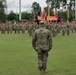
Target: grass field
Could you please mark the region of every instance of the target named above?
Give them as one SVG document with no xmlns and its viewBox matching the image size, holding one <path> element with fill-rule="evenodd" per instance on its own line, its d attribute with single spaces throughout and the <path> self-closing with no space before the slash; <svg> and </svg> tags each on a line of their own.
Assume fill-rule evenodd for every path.
<svg viewBox="0 0 76 75">
<path fill-rule="evenodd" d="M 39 72 L 37 66 L 38 68 L 37 61 L 37 55 L 35 51 L 33 49 L 31 43 L 31 37 L 29 37 L 29 35 L 27 33 L 23 34 L 16 34 L 12 33 L 14 34 L 0 34 L 0 75 L 42 75 Z M 47 71 L 49 71 L 45 74 L 43 75 L 76 75 L 76 35 L 74 32 L 72 35 L 71 33 L 68 37 L 67 35 L 63 37 L 61 34 L 59 34 L 55 37 L 53 39 L 53 47 L 51 51 L 50 50 L 48 60 L 47 67 Z"/>
</svg>

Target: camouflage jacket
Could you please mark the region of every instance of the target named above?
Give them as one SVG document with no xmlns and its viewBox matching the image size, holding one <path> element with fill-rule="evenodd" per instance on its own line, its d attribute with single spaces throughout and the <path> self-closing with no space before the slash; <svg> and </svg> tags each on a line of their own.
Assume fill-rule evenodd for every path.
<svg viewBox="0 0 76 75">
<path fill-rule="evenodd" d="M 42 28 L 37 29 L 34 33 L 34 34 L 32 38 L 32 44 L 33 48 L 37 51 L 42 50 L 49 51 L 52 47 L 52 39 L 51 32 L 49 30 Z"/>
</svg>

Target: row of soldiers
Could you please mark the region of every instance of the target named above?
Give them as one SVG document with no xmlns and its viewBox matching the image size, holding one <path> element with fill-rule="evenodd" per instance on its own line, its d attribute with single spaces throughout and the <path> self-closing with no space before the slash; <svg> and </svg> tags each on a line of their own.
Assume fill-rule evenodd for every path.
<svg viewBox="0 0 76 75">
<path fill-rule="evenodd" d="M 2 34 L 9 33 L 7 34 L 12 33 L 12 30 L 15 34 L 18 33 L 19 35 L 20 32 L 25 33 L 26 29 L 31 37 L 32 36 L 33 36 L 34 31 L 39 28 L 39 26 L 36 22 L 33 24 L 30 22 L 28 25 L 26 22 L 23 24 L 19 23 L 11 24 L 0 24 L 0 30 Z M 58 33 L 62 32 L 63 37 L 65 34 L 69 35 L 70 33 L 71 31 L 71 33 L 75 32 L 76 34 L 76 25 L 72 24 L 71 23 L 62 25 L 61 24 L 51 23 L 49 22 L 44 24 L 45 28 L 50 30 L 52 32 L 52 36 L 55 37 Z"/>
<path fill-rule="evenodd" d="M 16 35 L 16 33 L 20 33 L 21 30 L 23 34 L 24 32 L 25 34 L 25 30 L 26 28 L 24 24 L 16 23 L 18 24 L 7 24 L 9 25 L 5 24 L 0 24 L 0 30 L 2 34 L 9 33 L 7 34 L 11 33 L 12 34 L 13 30 Z"/>
<path fill-rule="evenodd" d="M 71 33 L 75 32 L 76 34 L 76 25 L 69 23 L 71 24 L 62 24 L 64 25 L 58 24 L 48 24 L 47 28 L 52 32 L 53 37 L 54 37 L 59 33 L 61 32 L 64 37 L 65 34 L 69 35 L 70 33 L 71 31 Z"/>
<path fill-rule="evenodd" d="M 61 24 L 52 23 L 48 22 L 50 23 L 45 23 L 44 25 L 46 29 L 50 30 L 50 32 L 51 32 L 53 37 L 55 37 L 58 33 L 62 33 L 63 36 L 67 34 L 68 36 L 70 33 L 74 33 L 75 32 L 76 34 L 76 25 L 69 23 L 70 24 L 65 24 L 61 25 Z M 29 35 L 32 36 L 34 31 L 39 28 L 39 25 L 35 23 L 34 25 L 32 24 L 29 25 L 28 30 Z"/>
<path fill-rule="evenodd" d="M 13 31 L 16 35 L 17 32 L 19 35 L 20 32 L 25 33 L 26 29 L 31 37 L 33 33 L 38 27 L 38 24 L 36 23 L 32 24 L 30 21 L 29 24 L 26 22 L 23 24 L 19 23 L 11 24 L 0 24 L 0 32 L 3 34 L 7 33 L 7 34 L 11 33 L 11 35 Z"/>
</svg>

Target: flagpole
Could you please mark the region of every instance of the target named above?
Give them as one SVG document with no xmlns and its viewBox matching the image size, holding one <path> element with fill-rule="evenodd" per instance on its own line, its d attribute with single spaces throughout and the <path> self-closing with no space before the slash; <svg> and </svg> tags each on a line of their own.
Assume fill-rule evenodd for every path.
<svg viewBox="0 0 76 75">
<path fill-rule="evenodd" d="M 19 0 L 19 21 L 21 21 L 21 0 Z"/>
<path fill-rule="evenodd" d="M 76 19 L 76 0 L 75 1 L 75 21 Z"/>
</svg>

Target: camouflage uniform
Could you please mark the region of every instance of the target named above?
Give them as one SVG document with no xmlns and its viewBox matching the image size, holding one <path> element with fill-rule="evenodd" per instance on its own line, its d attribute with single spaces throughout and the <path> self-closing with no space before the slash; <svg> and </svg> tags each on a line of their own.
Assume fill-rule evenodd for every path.
<svg viewBox="0 0 76 75">
<path fill-rule="evenodd" d="M 6 31 L 5 24 L 2 24 L 1 27 L 1 33 L 4 34 L 5 34 L 5 29 Z"/>
<path fill-rule="evenodd" d="M 76 24 L 75 26 L 74 30 L 75 28 L 75 34 L 76 32 Z"/>
<path fill-rule="evenodd" d="M 18 35 L 20 32 L 20 24 L 18 24 L 17 27 Z"/>
<path fill-rule="evenodd" d="M 64 37 L 65 33 L 65 26 L 63 24 L 62 29 L 62 34 Z"/>
<path fill-rule="evenodd" d="M 51 34 L 49 30 L 44 28 L 40 28 L 36 30 L 35 30 L 32 40 L 32 44 L 33 48 L 37 51 L 38 57 L 38 62 L 40 72 L 41 70 L 45 71 L 46 69 L 47 60 L 48 54 L 48 50 L 49 52 L 52 47 L 52 38 Z"/>
<path fill-rule="evenodd" d="M 1 25 L 3 24 L 0 24 L 0 32 L 1 30 Z"/>
<path fill-rule="evenodd" d="M 34 25 L 30 23 L 29 26 L 28 32 L 31 37 L 33 34 L 33 29 Z"/>
<path fill-rule="evenodd" d="M 25 25 L 23 24 L 21 24 L 21 29 L 22 33 L 25 33 Z"/>
<path fill-rule="evenodd" d="M 6 24 L 6 28 L 8 35 L 9 33 L 9 24 Z"/>
<path fill-rule="evenodd" d="M 13 30 L 12 24 L 9 24 L 9 29 L 11 34 L 12 34 L 12 30 Z"/>
<path fill-rule="evenodd" d="M 70 27 L 71 25 L 70 30 L 71 28 L 71 33 L 75 32 L 74 31 L 74 25 L 71 24 Z"/>
<path fill-rule="evenodd" d="M 52 28 L 53 37 L 57 36 L 56 35 L 56 30 L 54 25 Z"/>
<path fill-rule="evenodd" d="M 67 33 L 68 36 L 70 32 L 70 27 L 67 25 L 66 29 Z"/>
</svg>

